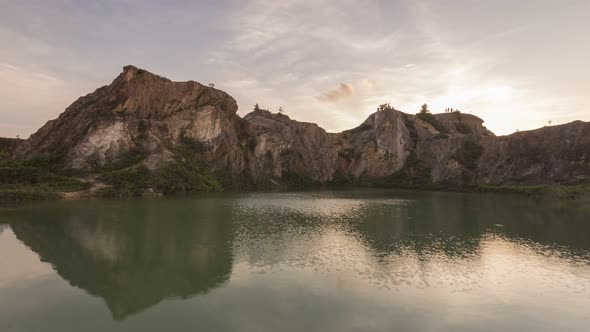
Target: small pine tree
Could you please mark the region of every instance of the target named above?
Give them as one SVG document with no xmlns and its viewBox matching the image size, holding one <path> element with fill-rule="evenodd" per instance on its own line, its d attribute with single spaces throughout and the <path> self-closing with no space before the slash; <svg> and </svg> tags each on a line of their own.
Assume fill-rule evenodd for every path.
<svg viewBox="0 0 590 332">
<path fill-rule="evenodd" d="M 278 112 L 279 114 L 283 114 L 284 112 L 284 110 L 282 106 L 280 106 Z"/>
<path fill-rule="evenodd" d="M 256 103 L 254 107 L 254 111 L 259 111 L 260 109 L 259 105 Z"/>
<path fill-rule="evenodd" d="M 421 107 L 420 112 L 422 114 L 426 114 L 431 112 L 428 109 L 428 108 L 427 104 L 423 104 Z"/>
</svg>

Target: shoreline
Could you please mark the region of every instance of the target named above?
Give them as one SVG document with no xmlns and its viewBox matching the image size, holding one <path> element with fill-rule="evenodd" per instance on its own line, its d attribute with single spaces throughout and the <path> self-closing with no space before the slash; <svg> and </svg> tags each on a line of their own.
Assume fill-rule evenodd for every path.
<svg viewBox="0 0 590 332">
<path fill-rule="evenodd" d="M 578 202 L 588 200 L 590 203 L 590 184 L 566 185 L 488 185 L 466 186 L 443 186 L 434 184 L 430 185 L 410 186 L 386 186 L 349 184 L 287 187 L 267 188 L 239 190 L 234 189 L 214 191 L 174 192 L 170 193 L 160 193 L 148 188 L 141 193 L 112 190 L 112 186 L 93 181 L 88 183 L 88 187 L 82 190 L 74 191 L 52 191 L 42 187 L 28 186 L 24 188 L 15 188 L 6 190 L 0 187 L 0 202 L 23 202 L 49 200 L 76 200 L 102 198 L 120 199 L 170 197 L 178 195 L 202 194 L 223 192 L 228 193 L 253 193 L 328 190 L 382 189 L 420 191 L 471 193 L 482 193 L 513 194 L 535 198 L 553 199 L 559 201 L 574 201 Z"/>
</svg>

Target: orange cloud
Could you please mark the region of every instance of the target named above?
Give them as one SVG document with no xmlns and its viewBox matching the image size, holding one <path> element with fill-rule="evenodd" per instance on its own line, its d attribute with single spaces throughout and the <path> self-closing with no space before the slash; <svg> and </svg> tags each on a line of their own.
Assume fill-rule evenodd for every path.
<svg viewBox="0 0 590 332">
<path fill-rule="evenodd" d="M 315 98 L 321 102 L 329 103 L 336 102 L 340 100 L 351 96 L 355 93 L 352 85 L 347 83 L 340 83 L 339 87 L 335 89 L 325 92 Z"/>
</svg>

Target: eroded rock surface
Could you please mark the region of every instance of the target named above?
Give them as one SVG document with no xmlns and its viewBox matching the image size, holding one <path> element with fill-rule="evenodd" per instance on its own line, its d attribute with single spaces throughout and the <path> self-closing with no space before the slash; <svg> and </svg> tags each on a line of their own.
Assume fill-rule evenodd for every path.
<svg viewBox="0 0 590 332">
<path fill-rule="evenodd" d="M 590 124 L 582 121 L 497 137 L 483 126 L 483 120 L 475 116 L 456 112 L 423 116 L 411 115 L 389 108 L 371 114 L 359 127 L 340 133 L 329 133 L 315 124 L 295 121 L 282 114 L 274 114 L 265 110 L 257 110 L 241 118 L 236 113 L 238 107 L 235 100 L 225 92 L 194 82 L 174 82 L 132 66 L 126 66 L 123 71 L 112 83 L 78 99 L 56 119 L 50 121 L 26 141 L 6 141 L 7 149 L 19 158 L 27 158 L 39 154 L 58 155 L 63 168 L 92 173 L 113 165 L 131 155 L 140 157 L 130 167 L 144 166 L 153 171 L 187 157 L 178 153 L 179 149 L 188 147 L 193 158 L 207 164 L 214 173 L 251 184 L 279 185 L 297 182 L 324 184 L 343 178 L 350 180 L 363 179 L 378 182 L 382 179 L 390 179 L 393 186 L 403 177 L 412 177 L 424 182 L 457 185 L 498 184 L 569 184 L 590 182 Z"/>
</svg>

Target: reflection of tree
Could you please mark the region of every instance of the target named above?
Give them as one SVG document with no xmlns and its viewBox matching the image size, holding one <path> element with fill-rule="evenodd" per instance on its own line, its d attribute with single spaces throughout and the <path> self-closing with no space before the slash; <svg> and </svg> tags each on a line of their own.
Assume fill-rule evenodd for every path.
<svg viewBox="0 0 590 332">
<path fill-rule="evenodd" d="M 15 235 L 40 256 L 42 260 L 51 263 L 60 276 L 72 284 L 104 299 L 115 319 L 122 319 L 170 297 L 187 297 L 214 288 L 227 281 L 231 272 L 232 260 L 231 252 L 232 228 L 228 210 L 213 201 L 196 201 L 180 203 L 174 201 L 132 202 L 122 203 L 118 206 L 105 207 L 101 206 L 100 210 L 87 207 L 51 210 L 52 220 L 38 221 L 34 213 L 16 221 L 12 226 Z"/>
<path fill-rule="evenodd" d="M 0 234 L 2 234 L 3 233 L 6 228 L 7 230 L 8 225 L 6 224 L 0 224 Z"/>
</svg>

